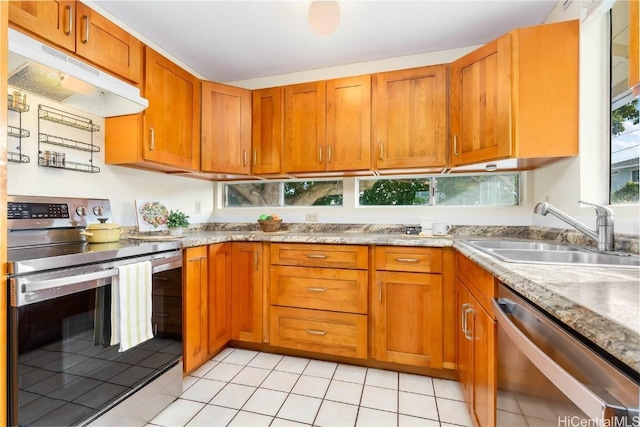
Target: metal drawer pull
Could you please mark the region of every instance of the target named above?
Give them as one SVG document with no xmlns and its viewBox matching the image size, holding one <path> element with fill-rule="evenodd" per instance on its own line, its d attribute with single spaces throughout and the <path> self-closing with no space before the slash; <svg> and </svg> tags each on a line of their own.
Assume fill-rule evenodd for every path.
<svg viewBox="0 0 640 427">
<path fill-rule="evenodd" d="M 307 256 L 308 258 L 317 259 L 326 259 L 327 257 L 326 255 L 320 254 L 308 254 Z"/>
<path fill-rule="evenodd" d="M 413 263 L 417 263 L 421 260 L 414 258 L 396 258 L 394 259 L 398 262 Z"/>
<path fill-rule="evenodd" d="M 322 151 L 322 146 L 319 146 L 319 163 L 322 163 L 323 154 Z"/>
<path fill-rule="evenodd" d="M 310 329 L 305 329 L 306 333 L 312 335 L 318 335 L 323 336 L 327 334 L 327 331 L 323 331 Z"/>
<path fill-rule="evenodd" d="M 85 26 L 85 36 L 83 40 L 80 41 L 84 44 L 87 44 L 89 40 L 89 16 L 87 15 L 83 15 L 82 19 Z"/>
<path fill-rule="evenodd" d="M 471 331 L 465 330 L 465 333 L 464 335 L 466 339 L 472 341 L 474 337 L 473 336 L 473 330 Z M 467 316 L 470 312 L 472 314 L 475 312 L 473 308 L 470 307 L 465 310 L 465 328 L 466 330 L 467 325 L 466 324 Z"/>
<path fill-rule="evenodd" d="M 384 145 L 381 141 L 380 146 L 380 160 L 384 160 Z"/>
<path fill-rule="evenodd" d="M 327 148 L 327 162 L 330 163 L 331 163 L 331 156 L 332 152 L 330 144 Z"/>
<path fill-rule="evenodd" d="M 310 292 L 322 293 L 327 291 L 327 288 L 317 287 L 307 287 L 306 289 Z"/>
<path fill-rule="evenodd" d="M 457 145 L 458 135 L 454 135 L 453 145 L 454 147 L 454 154 L 455 156 L 459 156 L 458 150 L 457 149 Z"/>
<path fill-rule="evenodd" d="M 468 303 L 463 303 L 461 307 L 461 327 L 463 334 L 464 332 L 465 338 L 467 335 L 467 319 L 466 312 L 467 308 L 471 305 Z"/>
<path fill-rule="evenodd" d="M 65 35 L 70 35 L 73 30 L 73 10 L 71 6 L 67 4 L 66 8 L 68 19 L 68 31 L 65 32 Z"/>
<path fill-rule="evenodd" d="M 243 166 L 246 166 L 247 164 L 247 152 L 245 148 L 243 151 Z"/>
<path fill-rule="evenodd" d="M 254 150 L 253 163 L 255 167 L 257 164 L 257 155 L 258 151 L 256 150 Z"/>
<path fill-rule="evenodd" d="M 149 128 L 150 135 L 150 139 L 149 150 L 152 151 L 155 149 L 155 132 L 154 128 Z"/>
</svg>

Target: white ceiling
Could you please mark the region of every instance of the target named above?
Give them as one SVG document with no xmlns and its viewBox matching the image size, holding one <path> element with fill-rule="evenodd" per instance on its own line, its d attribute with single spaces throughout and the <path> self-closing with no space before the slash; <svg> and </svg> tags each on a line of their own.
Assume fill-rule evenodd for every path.
<svg viewBox="0 0 640 427">
<path fill-rule="evenodd" d="M 330 35 L 318 35 L 312 32 L 308 24 L 307 17 L 310 1 L 131 1 L 99 0 L 90 2 L 156 45 L 208 80 L 220 82 L 229 82 L 436 51 L 483 44 L 515 28 L 542 23 L 556 2 L 544 0 L 522 1 L 349 1 L 339 0 L 341 19 L 337 29 Z"/>
</svg>

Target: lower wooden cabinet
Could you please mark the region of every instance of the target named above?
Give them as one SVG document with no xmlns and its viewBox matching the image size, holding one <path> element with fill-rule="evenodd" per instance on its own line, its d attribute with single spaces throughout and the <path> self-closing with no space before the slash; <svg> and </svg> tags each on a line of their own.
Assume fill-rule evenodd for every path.
<svg viewBox="0 0 640 427">
<path fill-rule="evenodd" d="M 213 244 L 208 246 L 208 262 L 209 276 L 208 299 L 209 320 L 208 327 L 208 344 L 209 354 L 214 354 L 222 348 L 231 340 L 232 328 L 232 297 L 231 293 L 232 277 L 232 252 L 230 243 L 222 243 L 220 244 Z"/>
<path fill-rule="evenodd" d="M 208 262 L 206 245 L 184 249 L 183 272 L 183 307 L 184 311 L 183 318 L 183 368 L 185 372 L 191 372 L 205 362 L 209 356 L 208 335 Z"/>
<path fill-rule="evenodd" d="M 261 242 L 232 242 L 232 293 L 231 297 L 232 305 L 232 339 L 242 341 L 259 343 L 263 341 L 263 281 L 262 276 L 263 254 Z"/>
<path fill-rule="evenodd" d="M 275 346 L 363 359 L 367 357 L 367 316 L 356 314 L 275 306 L 271 306 L 270 313 L 270 344 Z"/>
<path fill-rule="evenodd" d="M 438 369 L 443 368 L 443 281 L 442 277 L 443 265 L 442 249 L 434 248 L 379 246 L 374 248 L 375 269 L 370 291 L 371 319 L 371 357 L 377 360 Z"/>
<path fill-rule="evenodd" d="M 490 274 L 462 255 L 456 254 L 457 273 L 456 286 L 456 304 L 459 310 L 457 318 L 457 347 L 458 377 L 461 383 L 471 419 L 475 426 L 494 426 L 496 421 L 496 396 L 497 392 L 495 355 L 496 335 L 496 323 L 487 304 L 494 295 L 494 279 Z"/>
</svg>

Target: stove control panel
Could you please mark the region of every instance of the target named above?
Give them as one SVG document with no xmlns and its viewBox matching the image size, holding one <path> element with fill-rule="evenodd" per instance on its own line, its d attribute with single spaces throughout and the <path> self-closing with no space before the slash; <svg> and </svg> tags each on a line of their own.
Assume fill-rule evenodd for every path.
<svg viewBox="0 0 640 427">
<path fill-rule="evenodd" d="M 8 214 L 8 219 L 60 219 L 69 218 L 69 208 L 67 203 L 26 203 L 8 202 L 7 206 Z"/>
</svg>

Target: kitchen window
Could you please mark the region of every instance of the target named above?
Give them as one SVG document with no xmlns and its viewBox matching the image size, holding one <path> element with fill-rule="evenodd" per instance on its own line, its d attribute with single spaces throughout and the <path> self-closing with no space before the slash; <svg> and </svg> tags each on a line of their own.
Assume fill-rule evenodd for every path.
<svg viewBox="0 0 640 427">
<path fill-rule="evenodd" d="M 355 188 L 358 206 L 512 206 L 520 204 L 520 175 L 516 173 L 507 174 L 468 174 L 371 178 L 348 178 L 344 180 L 328 179 L 304 180 L 233 182 L 221 183 L 219 188 L 223 191 L 223 208 L 249 207 L 266 207 L 343 206 L 344 181 L 355 179 Z"/>
<path fill-rule="evenodd" d="M 629 12 L 628 1 L 617 1 L 610 11 L 611 32 L 610 37 L 611 67 L 610 72 L 611 94 L 611 131 L 610 154 L 610 203 L 614 204 L 639 203 L 639 194 L 638 171 L 640 164 L 640 126 L 638 104 L 638 98 L 634 99 L 628 84 L 629 38 Z"/>
</svg>

